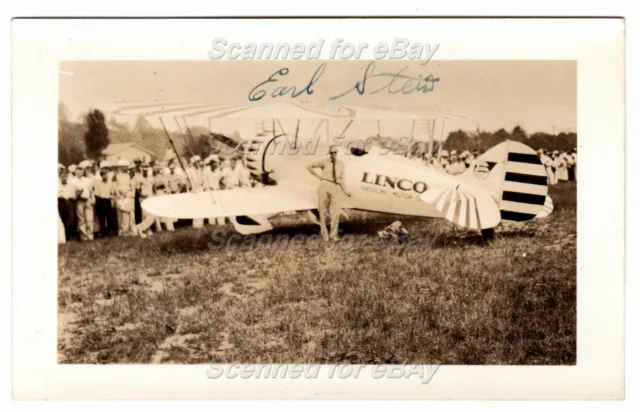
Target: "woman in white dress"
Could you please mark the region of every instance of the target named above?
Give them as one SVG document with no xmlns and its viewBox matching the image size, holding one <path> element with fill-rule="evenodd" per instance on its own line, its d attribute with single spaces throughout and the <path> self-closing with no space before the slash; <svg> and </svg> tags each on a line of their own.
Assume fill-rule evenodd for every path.
<svg viewBox="0 0 640 412">
<path fill-rule="evenodd" d="M 558 181 L 568 181 L 568 168 L 567 161 L 565 157 L 566 153 L 563 152 L 557 156 L 555 160 L 556 164 L 556 175 Z"/>
</svg>

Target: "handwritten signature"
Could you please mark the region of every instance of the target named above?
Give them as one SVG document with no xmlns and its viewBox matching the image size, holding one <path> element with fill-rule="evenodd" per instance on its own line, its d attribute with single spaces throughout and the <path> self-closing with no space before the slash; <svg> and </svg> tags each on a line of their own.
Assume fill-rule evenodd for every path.
<svg viewBox="0 0 640 412">
<path fill-rule="evenodd" d="M 375 62 L 370 62 L 366 68 L 362 78 L 351 87 L 339 94 L 330 96 L 328 100 L 336 100 L 356 91 L 359 95 L 370 94 L 375 94 L 385 90 L 390 94 L 398 94 L 425 93 L 432 92 L 440 78 L 436 77 L 431 74 L 425 77 L 421 75 L 413 76 L 406 74 L 409 67 L 405 66 L 396 72 L 385 72 L 375 73 Z M 269 85 L 278 85 L 268 94 L 273 98 L 288 96 L 295 98 L 305 94 L 311 96 L 314 92 L 313 86 L 318 83 L 326 69 L 326 63 L 322 63 L 313 74 L 308 82 L 302 87 L 297 87 L 279 82 L 290 73 L 289 68 L 281 68 L 269 76 L 266 80 L 259 83 L 249 92 L 248 99 L 252 101 L 258 101 L 264 98 L 268 93 Z"/>
</svg>

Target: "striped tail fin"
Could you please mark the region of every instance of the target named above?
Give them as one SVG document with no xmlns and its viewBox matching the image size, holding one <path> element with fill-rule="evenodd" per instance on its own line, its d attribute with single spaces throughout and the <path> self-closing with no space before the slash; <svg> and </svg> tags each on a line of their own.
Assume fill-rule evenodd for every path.
<svg viewBox="0 0 640 412">
<path fill-rule="evenodd" d="M 543 211 L 548 191 L 546 170 L 535 151 L 523 143 L 508 140 L 492 148 L 477 159 L 463 176 L 464 180 L 474 185 L 482 187 L 490 192 L 498 203 L 502 220 L 517 221 L 526 221 L 534 218 Z"/>
</svg>

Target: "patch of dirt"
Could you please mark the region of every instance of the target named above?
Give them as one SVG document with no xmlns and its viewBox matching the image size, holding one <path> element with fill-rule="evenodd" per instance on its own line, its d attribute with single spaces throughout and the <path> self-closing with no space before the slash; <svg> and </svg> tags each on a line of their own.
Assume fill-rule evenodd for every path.
<svg viewBox="0 0 640 412">
<path fill-rule="evenodd" d="M 152 358 L 151 361 L 152 364 L 161 364 L 164 358 L 169 355 L 169 350 L 173 347 L 179 347 L 183 348 L 186 347 L 187 340 L 196 338 L 200 335 L 194 334 L 186 334 L 182 335 L 172 335 L 166 338 L 159 346 Z"/>
<path fill-rule="evenodd" d="M 58 312 L 58 363 L 64 363 L 66 359 L 62 350 L 70 348 L 73 346 L 73 340 L 72 325 L 80 320 L 78 314 L 71 312 Z"/>
<path fill-rule="evenodd" d="M 227 282 L 222 285 L 219 290 L 228 296 L 243 300 L 244 298 L 243 296 L 237 293 L 233 292 L 234 284 L 229 282 Z"/>
</svg>

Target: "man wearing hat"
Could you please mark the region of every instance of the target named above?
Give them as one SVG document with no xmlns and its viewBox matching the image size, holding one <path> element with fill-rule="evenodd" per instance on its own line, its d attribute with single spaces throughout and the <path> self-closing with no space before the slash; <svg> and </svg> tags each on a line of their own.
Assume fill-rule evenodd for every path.
<svg viewBox="0 0 640 412">
<path fill-rule="evenodd" d="M 112 188 L 111 202 L 110 206 L 108 210 L 107 223 L 109 236 L 118 236 L 119 232 L 119 227 L 117 203 L 117 182 L 116 178 L 117 168 L 117 163 L 113 163 L 105 160 L 101 162 L 101 168 L 107 171 L 107 179 L 111 184 Z"/>
<path fill-rule="evenodd" d="M 222 182 L 224 189 L 236 189 L 239 185 L 238 175 L 234 172 L 232 165 L 232 160 L 226 158 L 222 163 L 220 170 L 221 175 L 222 179 Z"/>
<path fill-rule="evenodd" d="M 163 166 L 157 162 L 152 166 L 153 196 L 160 196 L 164 195 L 168 193 L 166 183 L 166 177 L 163 172 Z M 168 231 L 174 231 L 174 227 L 173 224 L 176 220 L 169 218 L 160 218 L 155 220 L 155 225 L 156 231 L 162 231 L 162 227 L 161 224 L 164 223 Z"/>
<path fill-rule="evenodd" d="M 558 183 L 557 169 L 559 152 L 558 150 L 555 150 L 552 152 L 550 165 L 552 170 L 552 179 L 550 183 L 552 185 L 554 185 Z"/>
<path fill-rule="evenodd" d="M 135 224 L 134 205 L 134 189 L 129 171 L 129 162 L 125 159 L 121 159 L 116 163 L 117 171 L 115 176 L 116 194 L 116 206 L 118 215 L 119 231 L 119 236 L 130 235 L 134 233 Z"/>
<path fill-rule="evenodd" d="M 320 217 L 321 235 L 325 241 L 331 240 L 338 241 L 338 233 L 339 219 L 341 211 L 339 200 L 343 194 L 350 197 L 352 195 L 344 188 L 344 164 L 341 160 L 337 158 L 338 150 L 338 146 L 331 146 L 329 150 L 329 158 L 319 160 L 306 167 L 308 171 L 321 181 L 318 190 L 318 209 Z M 327 211 L 329 212 L 331 225 L 329 234 L 326 224 L 326 215 Z M 316 173 L 315 169 L 320 169 L 321 173 Z"/>
<path fill-rule="evenodd" d="M 188 184 L 190 184 L 190 192 L 201 192 L 204 188 L 204 176 L 203 174 L 201 157 L 198 155 L 194 155 L 190 160 L 190 167 L 186 171 L 188 179 Z M 193 228 L 202 228 L 204 225 L 204 219 L 193 219 Z"/>
<path fill-rule="evenodd" d="M 106 163 L 104 161 L 100 163 L 99 179 L 95 184 L 95 200 L 96 198 L 95 210 L 98 222 L 101 237 L 106 237 L 113 233 L 113 228 L 110 227 L 110 217 L 113 213 L 112 210 L 112 201 L 115 197 L 115 187 L 113 182 L 109 178 L 109 171 Z"/>
<path fill-rule="evenodd" d="M 444 171 L 446 171 L 448 167 L 449 163 L 449 154 L 447 150 L 443 150 L 440 152 L 439 163 L 439 169 L 441 169 Z"/>
<path fill-rule="evenodd" d="M 138 224 L 142 221 L 142 210 L 140 204 L 141 202 L 140 197 L 140 193 L 142 182 L 142 160 L 139 158 L 134 158 L 132 166 L 132 184 L 134 188 L 134 213 L 135 223 Z"/>
<path fill-rule="evenodd" d="M 81 240 L 93 240 L 94 236 L 93 228 L 94 220 L 94 206 L 95 202 L 93 190 L 94 180 L 89 168 L 92 166 L 88 160 L 83 160 L 78 166 L 76 170 L 76 180 L 73 182 L 76 189 L 76 205 L 78 229 Z"/>
<path fill-rule="evenodd" d="M 73 175 L 62 169 L 60 177 L 58 191 L 58 209 L 61 220 L 64 227 L 65 239 L 70 240 L 77 238 L 77 224 L 76 201 L 76 186 L 67 180 Z M 75 165 L 73 165 L 71 169 L 75 170 Z"/>
<path fill-rule="evenodd" d="M 181 193 L 186 185 L 185 184 L 182 174 L 178 173 L 176 169 L 177 169 L 175 162 L 170 162 L 168 167 L 169 171 L 165 176 L 165 185 L 166 189 L 169 194 Z"/>
<path fill-rule="evenodd" d="M 192 192 L 200 192 L 203 188 L 203 180 L 201 162 L 201 156 L 196 155 L 190 158 L 189 166 L 186 170 L 186 174 L 188 178 L 187 184 L 189 185 L 188 190 Z"/>
<path fill-rule="evenodd" d="M 221 184 L 222 176 L 219 168 L 220 160 L 218 156 L 214 154 L 206 158 L 204 162 L 204 171 L 203 175 L 204 179 L 204 185 L 207 190 L 213 190 L 213 191 L 221 189 Z M 212 225 L 216 224 L 220 225 L 224 225 L 226 219 L 222 217 L 216 218 L 209 218 L 209 224 Z"/>
<path fill-rule="evenodd" d="M 474 160 L 474 156 L 472 155 L 470 151 L 466 150 L 461 154 L 461 159 L 463 160 L 465 167 L 465 169 L 468 169 L 470 167 Z"/>
<path fill-rule="evenodd" d="M 154 182 L 150 167 L 147 165 L 141 165 L 141 177 L 139 181 L 140 201 L 141 203 L 146 199 L 153 196 L 154 192 L 153 193 Z M 137 226 L 137 233 L 143 238 L 145 238 L 152 235 L 151 226 L 154 225 L 158 228 L 160 227 L 160 221 L 157 217 L 150 215 L 142 208 L 143 219 Z"/>
<path fill-rule="evenodd" d="M 234 163 L 232 167 L 233 172 L 236 174 L 238 181 L 238 187 L 251 187 L 251 178 L 250 174 L 248 170 L 245 166 L 241 157 L 239 156 L 234 158 Z"/>
<path fill-rule="evenodd" d="M 450 174 L 455 175 L 459 175 L 463 173 L 466 169 L 463 163 L 458 159 L 457 152 L 456 150 L 452 150 L 451 153 L 450 162 L 446 169 L 447 173 Z"/>
</svg>

